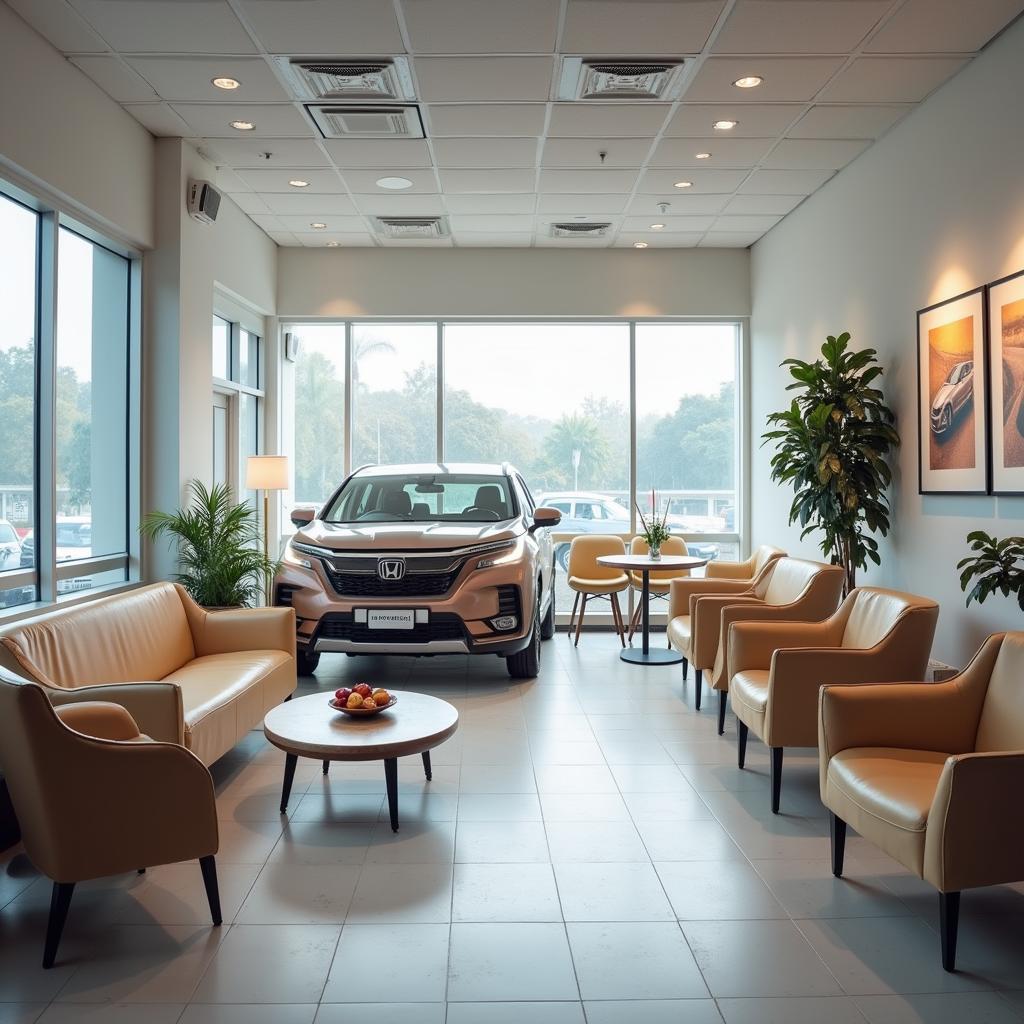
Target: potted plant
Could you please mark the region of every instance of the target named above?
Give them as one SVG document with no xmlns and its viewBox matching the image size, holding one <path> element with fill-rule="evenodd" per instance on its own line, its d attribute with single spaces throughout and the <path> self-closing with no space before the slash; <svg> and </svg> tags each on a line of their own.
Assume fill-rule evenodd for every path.
<svg viewBox="0 0 1024 1024">
<path fill-rule="evenodd" d="M 981 531 L 973 531 L 966 536 L 975 554 L 958 561 L 957 568 L 960 572 L 960 589 L 967 593 L 966 606 L 975 600 L 980 604 L 989 596 L 998 590 L 1004 597 L 1015 593 L 1020 609 L 1024 610 L 1024 566 L 1018 564 L 1024 557 L 1024 537 L 1010 537 L 999 540 Z"/>
<path fill-rule="evenodd" d="M 877 363 L 875 349 L 851 350 L 849 333 L 829 337 L 821 348 L 821 358 L 812 363 L 792 358 L 784 361 L 795 381 L 786 388 L 798 392 L 788 409 L 768 416 L 769 430 L 763 434 L 763 442 L 775 442 L 777 450 L 771 461 L 771 480 L 792 485 L 795 491 L 788 522 L 800 522 L 802 539 L 814 531 L 822 531 L 821 549 L 831 562 L 842 566 L 846 574 L 844 595 L 856 586 L 856 569 L 866 568 L 868 559 L 880 565 L 877 542 L 868 533 L 887 534 L 890 528 L 889 505 L 884 489 L 891 483 L 891 471 L 885 457 L 900 445 L 894 416 L 875 383 L 884 371 Z"/>
<path fill-rule="evenodd" d="M 655 492 L 652 488 L 651 495 L 651 518 L 649 522 L 637 503 L 636 507 L 642 528 L 641 535 L 647 544 L 651 559 L 656 561 L 661 559 L 661 546 L 670 536 L 670 532 L 667 527 L 668 508 L 667 503 L 663 515 L 658 517 Z"/>
<path fill-rule="evenodd" d="M 192 481 L 188 487 L 193 499 L 188 507 L 171 513 L 156 511 L 145 516 L 140 528 L 143 535 L 152 539 L 166 537 L 177 544 L 179 573 L 173 578 L 183 586 L 197 603 L 209 609 L 258 605 L 279 565 L 269 560 L 263 552 L 256 510 L 246 503 L 235 503 L 228 486 L 217 484 L 208 490 L 201 481 Z"/>
</svg>

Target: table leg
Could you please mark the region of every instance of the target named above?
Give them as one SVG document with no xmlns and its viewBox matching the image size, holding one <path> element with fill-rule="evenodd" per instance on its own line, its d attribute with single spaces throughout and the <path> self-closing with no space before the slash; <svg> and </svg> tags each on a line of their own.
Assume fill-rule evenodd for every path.
<svg viewBox="0 0 1024 1024">
<path fill-rule="evenodd" d="M 647 569 L 642 572 L 642 644 L 642 652 L 645 657 L 649 654 L 649 581 L 650 574 Z"/>
<path fill-rule="evenodd" d="M 284 776 L 280 810 L 281 815 L 286 813 L 286 812 L 292 786 L 297 763 L 297 755 L 290 754 L 286 754 Z"/>
<path fill-rule="evenodd" d="M 425 775 L 427 781 L 432 781 L 432 769 L 430 755 L 430 751 L 424 751 L 422 754 L 422 758 Z"/>
<path fill-rule="evenodd" d="M 322 773 L 324 776 L 328 775 L 330 762 L 329 760 L 323 760 L 322 765 Z"/>
<path fill-rule="evenodd" d="M 398 811 L 397 758 L 384 759 L 385 776 L 391 826 L 394 833 L 399 830 Z"/>
<path fill-rule="evenodd" d="M 621 660 L 636 664 L 644 664 L 648 665 L 677 663 L 683 660 L 682 654 L 672 649 L 664 649 L 652 650 L 650 646 L 650 610 L 649 601 L 650 597 L 649 576 L 650 570 L 642 569 L 643 583 L 641 597 L 642 605 L 641 612 L 642 646 L 640 650 L 631 647 L 620 651 Z"/>
</svg>

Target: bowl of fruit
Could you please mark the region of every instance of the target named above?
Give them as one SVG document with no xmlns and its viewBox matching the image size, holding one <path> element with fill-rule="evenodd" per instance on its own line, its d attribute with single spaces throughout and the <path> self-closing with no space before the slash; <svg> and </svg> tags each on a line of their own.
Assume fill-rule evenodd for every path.
<svg viewBox="0 0 1024 1024">
<path fill-rule="evenodd" d="M 371 688 L 367 683 L 359 683 L 351 688 L 339 688 L 329 703 L 331 708 L 354 717 L 361 717 L 375 715 L 397 704 L 397 697 L 382 688 Z"/>
</svg>

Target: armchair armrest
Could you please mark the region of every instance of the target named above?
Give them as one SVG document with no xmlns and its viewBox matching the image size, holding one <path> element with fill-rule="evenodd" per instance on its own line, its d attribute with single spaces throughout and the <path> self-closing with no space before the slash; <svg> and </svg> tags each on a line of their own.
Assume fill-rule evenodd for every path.
<svg viewBox="0 0 1024 1024">
<path fill-rule="evenodd" d="M 162 682 L 131 682 L 106 684 L 72 688 L 43 687 L 54 708 L 85 702 L 104 702 L 116 704 L 126 709 L 138 725 L 139 729 L 153 740 L 177 744 L 184 744 L 183 704 L 180 689 L 176 684 Z"/>
<path fill-rule="evenodd" d="M 197 608 L 198 614 L 189 616 L 196 652 L 200 656 L 251 650 L 278 650 L 295 655 L 295 609 L 280 607 L 262 607 L 214 611 Z"/>
<path fill-rule="evenodd" d="M 692 648 L 692 662 L 694 667 L 702 670 L 711 669 L 715 661 L 720 632 L 720 620 L 726 609 L 738 605 L 745 607 L 763 607 L 763 602 L 752 595 L 742 594 L 727 594 L 691 595 L 690 602 Z"/>
<path fill-rule="evenodd" d="M 1024 785 L 1024 750 L 1000 752 L 979 752 L 950 756 L 942 771 L 927 821 L 923 877 L 944 893 L 966 888 L 1017 881 L 1024 878 L 1024 817 L 1018 811 L 1019 795 Z"/>
<path fill-rule="evenodd" d="M 735 579 L 749 581 L 753 575 L 754 558 L 752 557 L 740 562 L 720 561 L 716 560 L 709 562 L 706 568 L 706 577 L 718 579 Z"/>
<path fill-rule="evenodd" d="M 744 579 L 734 580 L 712 579 L 692 577 L 671 580 L 670 584 L 668 617 L 669 621 L 677 616 L 691 614 L 691 597 L 695 595 L 728 594 L 736 595 L 746 593 L 749 589 L 749 581 Z"/>
<path fill-rule="evenodd" d="M 55 708 L 56 716 L 67 726 L 78 733 L 96 738 L 123 741 L 138 740 L 142 738 L 136 722 L 125 708 L 117 704 L 105 702 L 92 701 L 68 704 Z"/>
<path fill-rule="evenodd" d="M 822 647 L 839 644 L 836 627 L 828 620 L 822 622 L 738 622 L 732 625 L 728 634 L 728 656 L 731 674 L 750 669 L 769 669 L 772 665 L 774 656 L 781 647 Z"/>
</svg>

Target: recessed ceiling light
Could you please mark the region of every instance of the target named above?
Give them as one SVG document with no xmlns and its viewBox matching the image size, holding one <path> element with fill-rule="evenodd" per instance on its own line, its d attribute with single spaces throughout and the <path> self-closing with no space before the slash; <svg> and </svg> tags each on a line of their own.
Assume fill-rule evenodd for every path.
<svg viewBox="0 0 1024 1024">
<path fill-rule="evenodd" d="M 234 120 L 229 123 L 231 127 L 239 131 L 250 131 L 255 128 L 255 124 L 251 122 L 242 120 Z"/>
<path fill-rule="evenodd" d="M 236 79 L 229 77 L 216 77 L 211 80 L 213 85 L 219 89 L 228 90 L 233 90 L 238 89 L 241 83 Z"/>
<path fill-rule="evenodd" d="M 699 152 L 695 154 L 695 159 L 701 160 L 705 160 L 710 158 L 712 154 L 709 152 Z"/>
<path fill-rule="evenodd" d="M 649 226 L 653 230 L 662 230 L 666 225 L 662 223 L 654 223 Z"/>
<path fill-rule="evenodd" d="M 763 82 L 763 78 L 759 76 L 746 76 L 738 79 L 733 82 L 734 86 L 743 89 L 749 89 L 758 87 Z"/>
<path fill-rule="evenodd" d="M 310 227 L 316 230 L 321 230 L 326 228 L 326 224 L 322 222 L 311 222 Z"/>
<path fill-rule="evenodd" d="M 328 241 L 326 244 L 327 247 L 339 247 L 340 243 L 337 241 Z"/>
<path fill-rule="evenodd" d="M 648 248 L 648 242 L 638 241 L 633 243 L 633 247 L 640 249 Z"/>
<path fill-rule="evenodd" d="M 723 131 L 731 130 L 737 126 L 739 122 L 738 121 L 725 119 L 726 120 L 719 120 L 714 122 L 712 126 L 714 130 Z"/>
<path fill-rule="evenodd" d="M 395 176 L 388 176 L 377 179 L 376 184 L 379 187 L 391 190 L 402 190 L 412 187 L 413 182 L 407 178 Z"/>
<path fill-rule="evenodd" d="M 684 180 L 673 182 L 673 187 L 679 189 L 684 189 L 692 187 L 693 183 L 690 181 Z"/>
<path fill-rule="evenodd" d="M 304 188 L 309 186 L 309 182 L 307 180 L 299 179 L 290 179 L 288 182 L 289 185 L 296 188 Z"/>
</svg>

